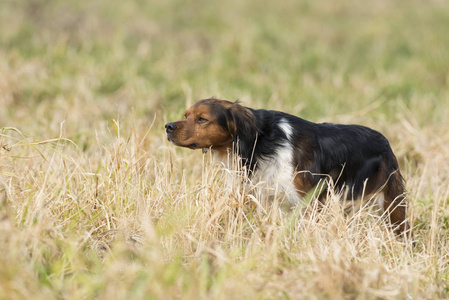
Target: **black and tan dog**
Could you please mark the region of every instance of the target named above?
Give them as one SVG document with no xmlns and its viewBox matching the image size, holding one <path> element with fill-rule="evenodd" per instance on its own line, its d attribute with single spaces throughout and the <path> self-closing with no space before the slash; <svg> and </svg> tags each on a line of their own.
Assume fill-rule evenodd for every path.
<svg viewBox="0 0 449 300">
<path fill-rule="evenodd" d="M 169 123 L 165 125 L 168 140 L 178 146 L 194 149 L 211 149 L 214 154 L 225 159 L 230 152 L 237 154 L 251 174 L 261 180 L 277 184 L 287 196 L 291 204 L 295 204 L 325 177 L 330 177 L 337 189 L 347 189 L 348 199 L 357 199 L 365 195 L 376 195 L 382 204 L 382 208 L 388 215 L 391 222 L 395 227 L 395 232 L 399 234 L 411 232 L 407 219 L 404 181 L 400 172 L 397 160 L 386 138 L 380 133 L 369 128 L 357 125 L 345 125 L 325 123 L 317 124 L 283 112 L 248 108 L 234 102 L 212 98 L 201 100 L 186 111 L 184 120 Z"/>
</svg>

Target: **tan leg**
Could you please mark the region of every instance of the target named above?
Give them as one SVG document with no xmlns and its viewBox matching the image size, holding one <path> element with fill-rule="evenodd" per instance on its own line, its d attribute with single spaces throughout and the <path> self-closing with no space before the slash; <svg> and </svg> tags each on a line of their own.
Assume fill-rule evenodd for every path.
<svg viewBox="0 0 449 300">
<path fill-rule="evenodd" d="M 395 233 L 399 235 L 406 235 L 411 238 L 411 232 L 410 227 L 407 216 L 407 200 L 405 196 L 405 191 L 403 181 L 401 174 L 397 170 L 397 173 L 392 174 L 384 190 L 384 197 L 383 206 L 384 210 L 388 215 L 391 223 L 395 230 Z"/>
</svg>

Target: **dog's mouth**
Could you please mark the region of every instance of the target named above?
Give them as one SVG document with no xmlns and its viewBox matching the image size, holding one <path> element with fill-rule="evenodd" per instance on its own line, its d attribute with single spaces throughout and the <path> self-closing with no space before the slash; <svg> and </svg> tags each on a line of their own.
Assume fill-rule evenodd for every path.
<svg viewBox="0 0 449 300">
<path fill-rule="evenodd" d="M 199 148 L 199 144 L 197 143 L 186 144 L 182 144 L 176 141 L 176 140 L 169 136 L 167 136 L 167 140 L 177 146 L 182 147 L 188 148 L 191 149 L 197 149 Z"/>
</svg>

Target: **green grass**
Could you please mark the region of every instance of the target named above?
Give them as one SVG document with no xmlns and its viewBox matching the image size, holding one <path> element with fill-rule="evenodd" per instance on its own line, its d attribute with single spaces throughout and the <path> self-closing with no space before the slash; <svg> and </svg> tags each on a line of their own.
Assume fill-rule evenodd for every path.
<svg viewBox="0 0 449 300">
<path fill-rule="evenodd" d="M 7 1 L 0 5 L 0 173 L 0 299 L 92 299 L 202 299 L 376 299 L 446 299 L 449 293 L 449 175 L 446 164 L 449 160 L 449 34 L 449 6 L 443 1 L 337 1 L 126 1 L 110 3 L 103 1 Z M 249 107 L 283 110 L 316 122 L 358 123 L 375 128 L 387 136 L 399 160 L 407 185 L 417 247 L 413 248 L 396 239 L 379 218 L 366 212 L 343 218 L 335 194 L 324 212 L 317 215 L 312 208 L 286 216 L 273 207 L 264 210 L 250 210 L 251 195 L 229 191 L 218 167 L 199 152 L 176 148 L 165 140 L 164 123 L 181 118 L 185 109 L 197 100 L 212 96 L 240 100 Z"/>
</svg>

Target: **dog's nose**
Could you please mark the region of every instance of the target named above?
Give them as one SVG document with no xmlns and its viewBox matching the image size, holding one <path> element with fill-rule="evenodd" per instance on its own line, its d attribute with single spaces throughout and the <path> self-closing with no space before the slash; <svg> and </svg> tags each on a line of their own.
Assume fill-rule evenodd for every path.
<svg viewBox="0 0 449 300">
<path fill-rule="evenodd" d="M 167 134 L 168 133 L 170 133 L 176 130 L 177 127 L 175 123 L 167 123 L 165 126 Z"/>
</svg>

